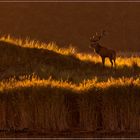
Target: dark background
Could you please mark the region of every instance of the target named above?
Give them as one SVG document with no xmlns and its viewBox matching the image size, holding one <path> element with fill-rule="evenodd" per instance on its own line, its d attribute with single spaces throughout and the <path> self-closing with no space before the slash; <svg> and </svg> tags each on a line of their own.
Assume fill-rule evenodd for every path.
<svg viewBox="0 0 140 140">
<path fill-rule="evenodd" d="M 24 38 L 29 37 L 32 39 L 43 41 L 48 43 L 52 41 L 56 42 L 59 46 L 65 47 L 71 44 L 77 47 L 79 51 L 91 51 L 88 47 L 90 42 L 89 41 L 89 37 L 96 32 L 100 32 L 103 29 L 107 31 L 106 36 L 101 40 L 101 44 L 110 48 L 113 48 L 120 51 L 140 51 L 140 3 L 79 3 L 68 3 L 63 3 L 0 3 L 0 35 L 9 34 L 16 37 L 20 37 Z"/>
</svg>

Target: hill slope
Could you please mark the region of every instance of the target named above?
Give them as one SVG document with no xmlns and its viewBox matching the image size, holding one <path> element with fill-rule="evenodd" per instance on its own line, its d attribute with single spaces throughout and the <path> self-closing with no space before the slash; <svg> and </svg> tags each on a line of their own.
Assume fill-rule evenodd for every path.
<svg viewBox="0 0 140 140">
<path fill-rule="evenodd" d="M 48 44 L 40 43 L 36 41 L 23 40 L 19 39 L 13 39 L 10 37 L 8 37 L 4 38 L 4 37 L 0 39 L 0 57 L 1 55 L 0 64 L 0 80 L 6 79 L 15 76 L 18 80 L 19 76 L 24 76 L 24 75 L 28 76 L 33 74 L 33 73 L 42 79 L 47 79 L 51 76 L 53 79 L 60 80 L 66 80 L 70 82 L 78 83 L 84 81 L 82 80 L 91 79 L 97 77 L 102 81 L 106 79 L 106 80 L 110 77 L 118 78 L 123 76 L 125 77 L 138 76 L 140 71 L 139 67 L 140 65 L 140 58 L 124 58 L 118 57 L 117 60 L 117 65 L 116 69 L 112 69 L 108 60 L 107 60 L 105 69 L 103 68 L 101 64 L 101 60 L 98 56 L 86 54 L 80 54 L 75 52 L 74 48 L 70 48 L 66 49 L 60 48 L 53 43 Z"/>
<path fill-rule="evenodd" d="M 100 63 L 99 57 L 86 54 L 80 54 L 76 52 L 72 48 L 66 49 L 60 48 L 53 43 L 47 44 L 27 40 L 13 39 L 10 37 L 2 37 L 0 40 L 0 110 L 1 113 L 0 118 L 0 130 L 16 132 L 18 131 L 37 132 L 49 133 L 47 132 L 56 132 L 95 131 L 117 132 L 120 131 L 140 131 L 140 125 L 139 120 L 140 98 L 139 94 L 140 88 L 140 81 L 139 77 L 140 71 L 140 58 L 136 57 L 126 58 L 117 57 L 117 64 L 116 68 L 111 68 L 109 62 L 107 61 L 105 69 Z"/>
</svg>

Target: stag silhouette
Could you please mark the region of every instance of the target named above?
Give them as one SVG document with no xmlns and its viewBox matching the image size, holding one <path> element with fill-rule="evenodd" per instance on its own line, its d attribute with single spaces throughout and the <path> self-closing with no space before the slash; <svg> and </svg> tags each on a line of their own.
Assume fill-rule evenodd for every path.
<svg viewBox="0 0 140 140">
<path fill-rule="evenodd" d="M 112 68 L 114 64 L 115 67 L 116 54 L 115 50 L 109 49 L 100 45 L 99 42 L 100 39 L 105 35 L 105 31 L 101 31 L 103 32 L 99 35 L 97 33 L 92 37 L 90 39 L 90 47 L 94 49 L 97 54 L 101 56 L 102 60 L 103 67 L 105 64 L 105 58 L 109 58 Z"/>
</svg>

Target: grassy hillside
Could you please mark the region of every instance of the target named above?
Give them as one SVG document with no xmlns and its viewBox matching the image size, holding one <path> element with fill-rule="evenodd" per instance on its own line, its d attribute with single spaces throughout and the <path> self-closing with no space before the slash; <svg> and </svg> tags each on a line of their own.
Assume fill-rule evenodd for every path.
<svg viewBox="0 0 140 140">
<path fill-rule="evenodd" d="M 117 132 L 122 131 L 140 131 L 140 117 L 139 113 L 140 107 L 140 94 L 139 96 L 140 88 L 140 81 L 139 77 L 140 71 L 140 57 L 117 57 L 116 68 L 112 68 L 108 60 L 105 67 L 102 67 L 100 58 L 93 54 L 85 54 L 77 53 L 74 48 L 71 47 L 67 49 L 60 48 L 53 43 L 46 44 L 36 41 L 14 39 L 9 36 L 0 38 L 0 113 L 1 111 L 0 120 L 0 130 L 29 131 L 49 132 L 60 131 L 100 131 L 98 130 L 107 131 L 113 131 Z"/>
<path fill-rule="evenodd" d="M 73 49 L 71 45 L 68 49 L 59 48 L 56 44 L 52 43 L 47 44 L 36 41 L 31 41 L 28 39 L 24 40 L 18 39 L 13 39 L 10 36 L 6 37 L 2 37 L 0 40 L 0 57 L 1 55 L 0 64 L 0 74 L 1 72 L 0 80 L 9 78 L 14 76 L 18 79 L 19 77 L 24 75 L 29 76 L 33 74 L 33 73 L 42 79 L 47 79 L 51 76 L 53 79 L 66 81 L 76 83 L 82 82 L 84 80 L 92 79 L 96 77 L 97 78 L 102 81 L 106 80 L 111 77 L 118 78 L 123 76 L 124 77 L 136 77 L 139 75 L 140 69 L 139 70 L 140 62 L 140 58 L 138 57 L 128 57 L 130 58 L 124 57 L 118 57 L 116 63 L 116 69 L 114 68 L 112 69 L 109 61 L 107 60 L 105 69 L 102 67 L 101 60 L 99 57 L 94 54 L 81 54 L 76 52 L 74 48 Z M 92 48 L 90 52 L 93 52 Z"/>
</svg>

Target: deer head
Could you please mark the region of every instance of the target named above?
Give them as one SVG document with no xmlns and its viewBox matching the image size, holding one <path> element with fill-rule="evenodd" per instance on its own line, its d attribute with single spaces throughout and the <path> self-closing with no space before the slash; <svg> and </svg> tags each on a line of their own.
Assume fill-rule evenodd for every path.
<svg viewBox="0 0 140 140">
<path fill-rule="evenodd" d="M 88 47 L 93 48 L 95 48 L 93 49 L 98 48 L 99 44 L 98 41 L 100 41 L 100 40 L 105 34 L 105 30 L 103 30 L 100 34 L 99 36 L 97 32 L 96 31 L 95 36 L 94 34 L 91 38 L 90 36 L 90 46 Z"/>
<path fill-rule="evenodd" d="M 94 34 L 91 38 L 90 36 L 90 41 L 94 43 L 98 42 L 105 34 L 105 30 L 103 30 L 99 36 L 97 32 L 96 31 L 95 36 Z"/>
</svg>

